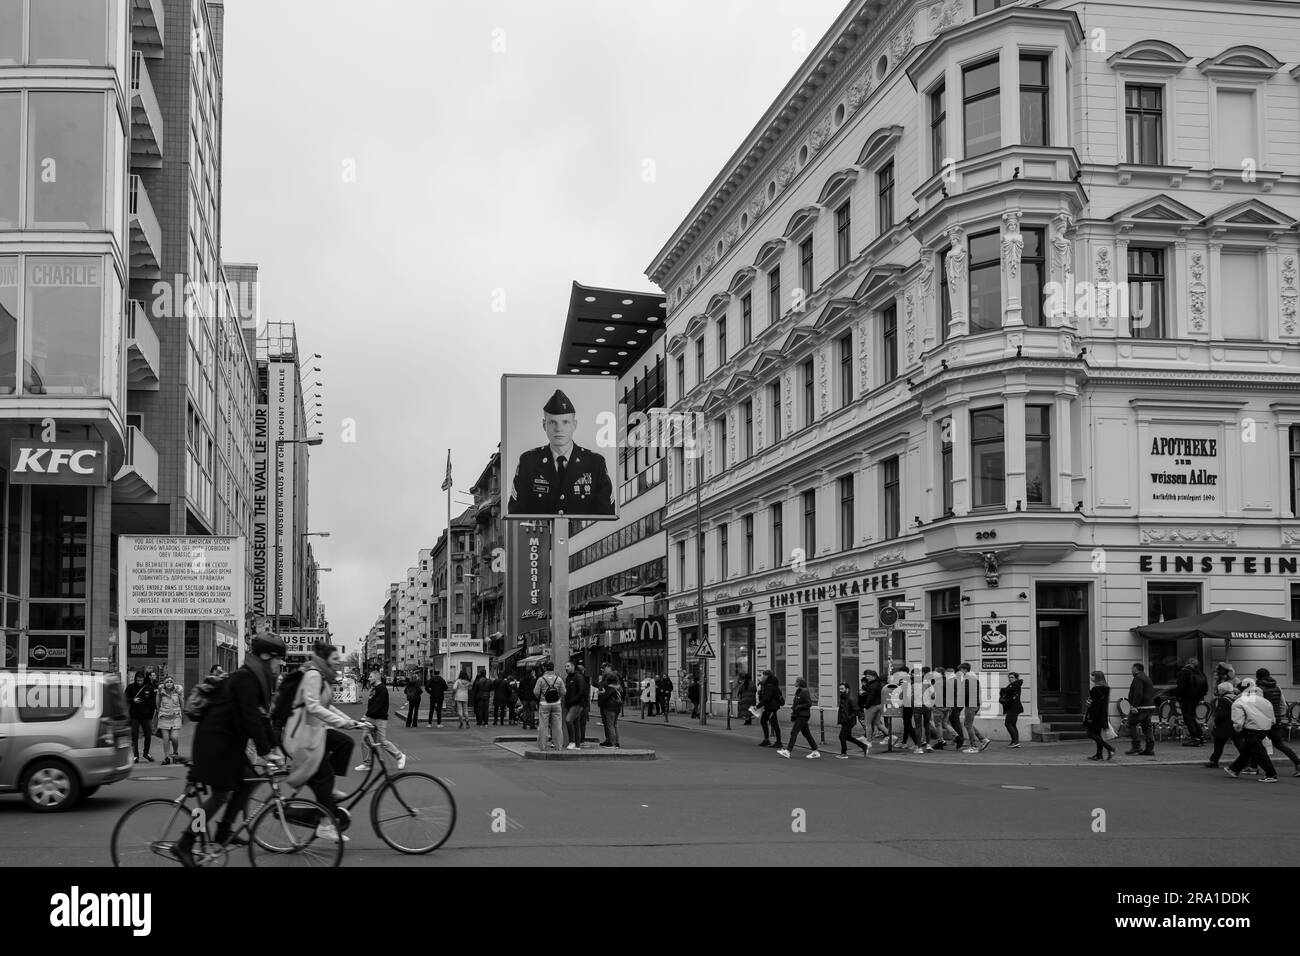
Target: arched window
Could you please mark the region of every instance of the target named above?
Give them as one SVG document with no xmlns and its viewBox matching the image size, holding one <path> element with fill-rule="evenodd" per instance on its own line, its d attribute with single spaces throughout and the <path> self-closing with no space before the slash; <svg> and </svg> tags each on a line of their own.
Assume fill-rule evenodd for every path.
<svg viewBox="0 0 1300 956">
<path fill-rule="evenodd" d="M 456 565 L 456 583 L 463 583 L 463 567 L 460 565 Z"/>
</svg>

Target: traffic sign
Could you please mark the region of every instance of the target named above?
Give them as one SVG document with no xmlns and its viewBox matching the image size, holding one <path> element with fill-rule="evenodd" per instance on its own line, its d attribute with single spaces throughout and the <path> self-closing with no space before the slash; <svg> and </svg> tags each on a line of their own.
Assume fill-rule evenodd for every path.
<svg viewBox="0 0 1300 956">
<path fill-rule="evenodd" d="M 922 632 L 928 629 L 928 623 L 918 620 L 899 620 L 893 625 L 893 629 L 897 630 L 913 632 Z"/>
<path fill-rule="evenodd" d="M 898 612 L 892 605 L 885 605 L 879 609 L 879 622 L 882 627 L 891 627 L 898 619 Z"/>
<path fill-rule="evenodd" d="M 716 657 L 709 639 L 705 638 L 696 651 L 694 657 L 712 660 L 716 659 Z"/>
<path fill-rule="evenodd" d="M 916 605 L 915 602 L 907 601 L 893 601 L 892 606 L 899 611 L 912 611 L 916 609 Z"/>
</svg>

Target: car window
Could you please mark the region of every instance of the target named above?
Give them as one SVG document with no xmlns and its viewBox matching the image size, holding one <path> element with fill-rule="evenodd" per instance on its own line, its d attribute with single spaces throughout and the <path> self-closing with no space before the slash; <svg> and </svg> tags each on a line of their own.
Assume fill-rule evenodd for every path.
<svg viewBox="0 0 1300 956">
<path fill-rule="evenodd" d="M 18 683 L 17 688 L 17 712 L 19 721 L 26 723 L 63 721 L 73 716 L 80 710 L 85 689 L 82 684 Z"/>
</svg>

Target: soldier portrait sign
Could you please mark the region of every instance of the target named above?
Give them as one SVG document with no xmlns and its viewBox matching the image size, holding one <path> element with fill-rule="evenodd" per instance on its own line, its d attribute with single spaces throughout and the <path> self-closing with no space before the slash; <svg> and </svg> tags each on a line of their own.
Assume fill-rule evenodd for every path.
<svg viewBox="0 0 1300 956">
<path fill-rule="evenodd" d="M 617 420 L 614 380 L 577 375 L 561 376 L 503 375 L 502 380 L 502 513 L 512 519 L 534 518 L 611 519 L 616 518 Z"/>
</svg>

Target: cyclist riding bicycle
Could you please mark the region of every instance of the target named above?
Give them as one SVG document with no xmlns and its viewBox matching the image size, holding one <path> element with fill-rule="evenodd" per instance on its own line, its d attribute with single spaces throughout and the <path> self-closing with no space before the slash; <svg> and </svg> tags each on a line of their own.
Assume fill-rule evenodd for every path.
<svg viewBox="0 0 1300 956">
<path fill-rule="evenodd" d="M 276 672 L 286 653 L 283 640 L 275 635 L 260 635 L 252 639 L 250 651 L 243 665 L 228 677 L 204 710 L 193 741 L 190 781 L 207 785 L 211 794 L 202 806 L 202 818 L 196 822 L 204 829 L 223 807 L 225 811 L 217 825 L 215 838 L 218 843 L 226 842 L 240 813 L 244 811 L 253 785 L 246 780 L 254 775 L 246 752 L 248 743 L 252 743 L 258 755 L 273 764 L 282 764 L 283 758 L 272 751 L 274 739 L 269 718 Z M 197 865 L 192 852 L 198 829 L 192 825 L 172 849 L 172 853 L 183 866 L 192 867 Z"/>
<path fill-rule="evenodd" d="M 330 812 L 332 819 L 321 822 L 316 833 L 320 838 L 348 841 L 348 837 L 338 831 L 334 821 L 338 818 L 337 799 L 345 794 L 334 791 L 335 776 L 347 776 L 355 742 L 341 731 L 361 729 L 370 725 L 353 719 L 332 705 L 333 689 L 342 660 L 338 648 L 322 640 L 314 645 L 312 658 L 304 667 L 291 714 L 285 727 L 284 748 L 294 763 L 287 781 L 290 787 L 309 786 L 318 802 Z"/>
</svg>

